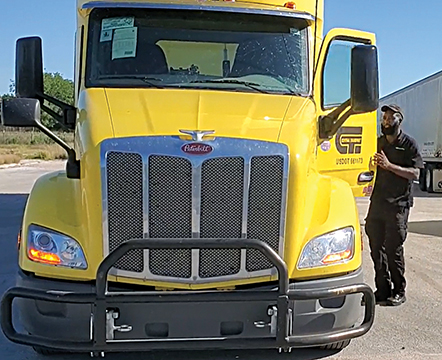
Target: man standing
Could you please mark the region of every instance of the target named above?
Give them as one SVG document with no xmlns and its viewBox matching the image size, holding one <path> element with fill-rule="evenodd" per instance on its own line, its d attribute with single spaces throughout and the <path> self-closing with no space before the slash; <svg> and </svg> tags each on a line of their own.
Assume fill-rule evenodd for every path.
<svg viewBox="0 0 442 360">
<path fill-rule="evenodd" d="M 366 220 L 365 230 L 368 235 L 372 259 L 375 267 L 376 303 L 380 305 L 387 305 L 398 306 L 406 301 L 405 291 L 406 287 L 404 255 L 403 245 L 406 239 L 409 212 L 413 204 L 413 198 L 411 193 L 413 180 L 418 179 L 419 175 L 419 168 L 423 168 L 423 162 L 416 141 L 401 130 L 401 124 L 404 119 L 404 114 L 399 106 L 393 104 L 382 107 L 383 116 L 381 127 L 383 135 L 378 138 L 378 151 L 374 156 L 374 162 L 377 167 L 377 174 Z"/>
</svg>

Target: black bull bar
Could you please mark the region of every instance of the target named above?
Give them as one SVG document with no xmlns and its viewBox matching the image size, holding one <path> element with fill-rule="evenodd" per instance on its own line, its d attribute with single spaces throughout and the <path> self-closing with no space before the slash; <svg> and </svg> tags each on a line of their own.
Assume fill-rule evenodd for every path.
<svg viewBox="0 0 442 360">
<path fill-rule="evenodd" d="M 5 335 L 10 341 L 21 344 L 75 352 L 109 352 L 142 351 L 161 349 L 225 349 L 230 348 L 243 349 L 276 348 L 285 349 L 318 346 L 362 336 L 369 331 L 374 322 L 375 300 L 373 292 L 367 284 L 360 284 L 315 290 L 289 290 L 288 272 L 285 262 L 271 247 L 261 241 L 248 239 L 173 239 L 133 239 L 122 244 L 103 260 L 97 270 L 95 293 L 58 293 L 15 287 L 5 292 L 1 304 L 1 326 Z M 107 293 L 107 280 L 108 272 L 116 262 L 130 250 L 141 249 L 255 249 L 260 251 L 271 261 L 278 271 L 278 291 L 228 291 L 224 292 L 208 291 L 139 292 L 119 294 L 119 292 Z M 262 338 L 234 338 L 206 339 L 202 338 L 188 339 L 150 339 L 118 342 L 106 340 L 106 309 L 120 303 L 201 302 L 221 301 L 277 301 L 277 320 L 276 337 Z M 14 298 L 21 298 L 54 302 L 93 305 L 92 330 L 92 339 L 88 341 L 63 341 L 20 333 L 15 330 L 12 320 L 12 306 Z M 365 315 L 361 325 L 353 328 L 322 333 L 291 336 L 288 328 L 289 300 L 301 300 L 324 299 L 352 294 L 363 293 L 365 297 Z"/>
</svg>

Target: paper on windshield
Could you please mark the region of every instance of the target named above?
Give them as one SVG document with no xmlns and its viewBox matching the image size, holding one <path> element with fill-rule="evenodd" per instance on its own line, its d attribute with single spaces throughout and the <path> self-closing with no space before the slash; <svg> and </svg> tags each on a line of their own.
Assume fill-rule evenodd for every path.
<svg viewBox="0 0 442 360">
<path fill-rule="evenodd" d="M 115 29 L 112 46 L 112 60 L 122 58 L 136 57 L 137 35 L 137 27 L 132 27 L 130 28 Z"/>
<path fill-rule="evenodd" d="M 102 20 L 101 33 L 100 42 L 108 41 L 112 40 L 114 29 L 129 28 L 134 26 L 134 17 L 116 17 L 114 18 L 107 18 Z"/>
</svg>

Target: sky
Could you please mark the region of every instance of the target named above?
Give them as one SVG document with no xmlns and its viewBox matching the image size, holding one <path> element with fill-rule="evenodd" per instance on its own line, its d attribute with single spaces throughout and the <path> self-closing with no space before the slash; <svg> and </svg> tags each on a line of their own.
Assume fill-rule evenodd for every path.
<svg viewBox="0 0 442 360">
<path fill-rule="evenodd" d="M 384 96 L 412 83 L 442 70 L 442 22 L 440 18 L 442 11 L 442 0 L 325 0 L 325 32 L 336 27 L 351 28 L 375 33 L 379 52 L 380 88 L 380 97 Z M 66 78 L 73 79 L 74 53 L 74 36 L 76 24 L 76 0 L 1 0 L 0 19 L 0 95 L 9 92 L 10 80 L 15 78 L 15 42 L 19 37 L 30 36 L 40 36 L 43 40 L 44 69 L 49 72 L 59 72 Z"/>
</svg>

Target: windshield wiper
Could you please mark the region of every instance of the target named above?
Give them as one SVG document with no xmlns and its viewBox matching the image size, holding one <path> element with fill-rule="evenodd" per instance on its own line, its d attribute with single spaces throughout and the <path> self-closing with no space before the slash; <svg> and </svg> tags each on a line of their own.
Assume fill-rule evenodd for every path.
<svg viewBox="0 0 442 360">
<path fill-rule="evenodd" d="M 268 94 L 272 93 L 272 92 L 268 90 L 266 91 L 262 89 L 258 88 L 264 86 L 260 84 L 252 82 L 237 80 L 226 79 L 222 80 L 199 80 L 189 82 L 191 83 L 217 83 L 238 84 L 243 85 L 250 88 L 260 92 Z M 275 79 L 279 81 L 288 92 L 288 94 L 295 96 L 304 96 L 304 95 L 295 91 L 282 81 L 279 79 Z"/>
<path fill-rule="evenodd" d="M 148 77 L 143 75 L 105 75 L 99 77 L 98 80 L 117 79 L 135 79 L 143 81 L 145 83 L 157 88 L 163 88 L 163 86 L 158 85 L 151 82 L 152 81 L 164 81 L 161 79 L 152 77 Z"/>
<path fill-rule="evenodd" d="M 290 95 L 297 96 L 305 96 L 305 94 L 303 94 L 294 90 L 282 80 L 281 76 L 278 76 L 274 78 L 276 80 L 287 90 Z"/>
<path fill-rule="evenodd" d="M 190 81 L 190 83 L 215 83 L 232 84 L 243 85 L 254 90 L 259 92 L 268 94 L 269 92 L 259 88 L 259 87 L 263 85 L 257 83 L 244 81 L 236 80 L 231 80 L 226 79 L 222 80 L 200 80 Z"/>
</svg>

